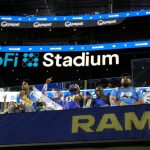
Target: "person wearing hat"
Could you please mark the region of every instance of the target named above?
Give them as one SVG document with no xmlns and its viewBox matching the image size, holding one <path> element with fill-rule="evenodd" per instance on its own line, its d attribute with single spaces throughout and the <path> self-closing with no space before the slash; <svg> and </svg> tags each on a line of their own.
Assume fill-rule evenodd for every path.
<svg viewBox="0 0 150 150">
<path fill-rule="evenodd" d="M 143 104 L 144 102 L 144 97 L 141 91 L 137 91 L 136 88 L 132 87 L 132 80 L 130 74 L 126 73 L 124 73 L 123 75 L 122 73 L 121 79 L 121 83 L 122 87 L 117 88 L 112 91 L 110 96 L 110 100 L 111 106 L 115 106 L 132 105 L 136 105 Z"/>
</svg>

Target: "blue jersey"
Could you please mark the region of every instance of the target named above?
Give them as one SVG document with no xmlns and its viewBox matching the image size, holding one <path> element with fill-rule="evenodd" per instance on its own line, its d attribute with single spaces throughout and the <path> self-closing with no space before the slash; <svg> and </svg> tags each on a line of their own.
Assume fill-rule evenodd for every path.
<svg viewBox="0 0 150 150">
<path fill-rule="evenodd" d="M 143 99 L 144 97 L 142 93 L 140 92 L 142 91 L 136 91 L 136 89 L 132 87 L 127 89 L 126 89 L 122 87 L 121 87 L 117 89 L 115 89 L 112 91 L 110 96 L 113 96 L 117 98 L 115 99 L 119 102 L 123 102 L 129 105 L 133 105 L 138 99 Z"/>
<path fill-rule="evenodd" d="M 62 99 L 60 98 L 56 100 L 53 100 L 53 101 L 63 107 L 64 107 L 64 103 Z"/>
<path fill-rule="evenodd" d="M 80 94 L 81 93 L 72 94 L 70 93 L 64 96 L 64 109 L 78 108 L 82 108 L 83 106 L 83 101 L 81 98 L 81 101 L 80 99 L 78 103 L 75 99 L 75 96 Z"/>
<path fill-rule="evenodd" d="M 100 97 L 97 97 L 93 99 L 94 103 L 94 105 L 92 106 L 96 107 L 100 107 L 105 105 L 109 105 L 108 102 Z"/>
</svg>

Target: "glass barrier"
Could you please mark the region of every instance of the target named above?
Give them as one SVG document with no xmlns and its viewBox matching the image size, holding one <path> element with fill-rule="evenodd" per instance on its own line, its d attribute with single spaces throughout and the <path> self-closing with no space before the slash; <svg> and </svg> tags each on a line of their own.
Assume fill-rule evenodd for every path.
<svg viewBox="0 0 150 150">
<path fill-rule="evenodd" d="M 133 76 L 133 86 L 140 87 L 147 87 L 143 89 L 144 99 L 145 103 L 150 103 L 150 58 L 144 58 L 142 59 L 135 59 L 131 61 Z"/>
<path fill-rule="evenodd" d="M 133 82 L 134 86 L 150 86 L 150 76 L 149 78 L 150 74 L 150 58 L 145 58 L 141 59 L 136 59 L 132 60 L 131 65 L 132 65 L 133 79 L 134 79 Z"/>
<path fill-rule="evenodd" d="M 22 86 L 2 88 L 0 90 L 0 104 L 1 102 L 0 108 L 1 114 L 10 113 L 30 112 L 60 110 L 67 109 L 88 108 L 114 106 L 134 105 L 146 103 L 149 103 L 150 100 L 149 97 L 150 88 L 144 86 L 142 87 L 132 87 L 132 77 L 128 74 L 125 74 L 120 77 L 116 78 L 106 78 L 86 80 L 82 80 L 66 82 L 55 83 L 51 83 L 51 78 L 47 79 L 45 84 L 31 85 L 29 80 L 25 80 L 22 82 Z M 135 81 L 134 77 L 133 81 Z"/>
</svg>

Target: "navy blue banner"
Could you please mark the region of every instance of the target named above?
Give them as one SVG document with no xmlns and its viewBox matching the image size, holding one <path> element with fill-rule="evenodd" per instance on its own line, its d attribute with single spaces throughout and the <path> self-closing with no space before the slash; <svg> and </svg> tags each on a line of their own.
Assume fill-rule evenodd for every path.
<svg viewBox="0 0 150 150">
<path fill-rule="evenodd" d="M 150 139 L 150 105 L 142 105 L 138 106 L 130 106 L 110 107 L 106 107 L 100 108 L 65 110 L 61 111 L 28 113 L 10 114 L 0 115 L 0 145 L 29 144 L 36 144 L 40 143 L 45 144 L 51 144 L 81 142 L 79 143 L 90 142 L 105 142 L 133 140 L 146 140 Z"/>
</svg>

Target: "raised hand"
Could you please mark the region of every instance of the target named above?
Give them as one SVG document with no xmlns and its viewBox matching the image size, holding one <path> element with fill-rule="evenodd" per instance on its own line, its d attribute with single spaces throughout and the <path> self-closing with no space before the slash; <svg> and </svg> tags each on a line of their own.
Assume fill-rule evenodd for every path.
<svg viewBox="0 0 150 150">
<path fill-rule="evenodd" d="M 52 77 L 48 78 L 47 77 L 46 82 L 47 84 L 52 82 L 52 80 L 53 82 Z"/>
</svg>

